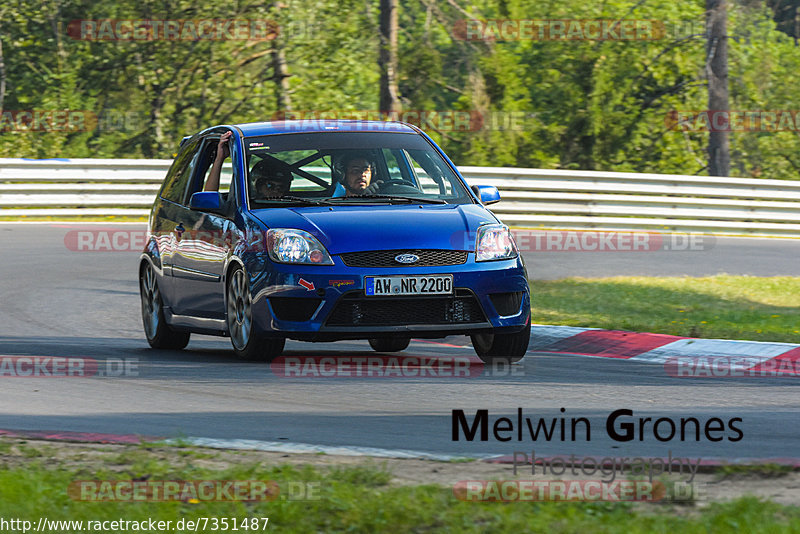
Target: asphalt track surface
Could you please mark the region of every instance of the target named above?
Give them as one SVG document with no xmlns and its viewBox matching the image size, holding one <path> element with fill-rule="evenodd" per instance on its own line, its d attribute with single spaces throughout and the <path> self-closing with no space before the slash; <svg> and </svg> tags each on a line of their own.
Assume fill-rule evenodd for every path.
<svg viewBox="0 0 800 534">
<path fill-rule="evenodd" d="M 44 430 L 257 440 L 291 444 L 398 449 L 445 455 L 508 455 L 515 451 L 536 451 L 536 455 L 667 456 L 738 459 L 749 458 L 798 457 L 800 401 L 796 378 L 681 379 L 668 377 L 662 366 L 613 359 L 532 353 L 512 369 L 486 370 L 476 377 L 342 378 L 284 378 L 273 373 L 269 365 L 236 361 L 227 339 L 195 335 L 184 352 L 150 350 L 142 332 L 136 271 L 137 252 L 75 252 L 65 247 L 66 226 L 0 224 L 0 356 L 34 356 L 96 359 L 102 369 L 125 359 L 136 366 L 131 376 L 78 378 L 0 378 L 0 429 Z M 526 259 L 531 277 L 709 274 L 800 275 L 800 240 L 717 238 L 713 247 L 692 252 L 622 253 L 528 253 Z M 451 410 L 463 409 L 471 422 L 476 409 L 488 409 L 491 423 L 504 414 L 516 421 L 517 407 L 529 418 L 586 417 L 591 421 L 591 439 L 536 441 L 478 441 L 451 441 Z M 606 435 L 605 420 L 611 412 L 626 407 L 637 417 L 695 417 L 703 422 L 715 416 L 725 421 L 739 416 L 744 437 L 739 441 L 659 441 L 646 429 L 643 441 L 615 442 Z M 285 352 L 289 356 L 374 356 L 366 341 L 316 344 L 289 341 Z M 402 354 L 429 357 L 474 356 L 465 338 L 449 338 L 441 343 L 415 342 Z"/>
</svg>

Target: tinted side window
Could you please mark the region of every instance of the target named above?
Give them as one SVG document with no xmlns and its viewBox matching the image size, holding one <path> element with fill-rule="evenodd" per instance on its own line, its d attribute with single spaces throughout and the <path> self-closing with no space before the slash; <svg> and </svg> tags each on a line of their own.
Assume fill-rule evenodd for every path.
<svg viewBox="0 0 800 534">
<path fill-rule="evenodd" d="M 203 154 L 198 162 L 198 168 L 204 177 L 200 185 L 204 185 L 210 176 L 212 167 L 216 154 L 218 139 L 214 138 L 207 143 L 203 150 Z M 221 193 L 227 193 L 230 191 L 233 175 L 232 163 L 229 157 L 223 163 L 220 174 L 218 190 Z M 202 186 L 199 190 L 203 190 Z"/>
<path fill-rule="evenodd" d="M 194 193 L 202 191 L 211 174 L 211 169 L 216 156 L 219 137 L 214 135 L 213 137 L 206 137 L 203 141 L 202 146 L 197 149 L 197 155 L 191 168 L 193 171 L 191 173 L 192 177 L 188 187 L 187 196 L 187 202 Z M 227 158 L 222 165 L 219 180 L 219 186 L 217 190 L 220 193 L 223 203 L 228 205 L 228 208 L 235 205 L 235 196 L 236 183 L 233 177 L 232 161 Z"/>
<path fill-rule="evenodd" d="M 189 197 L 194 193 L 202 191 L 211 174 L 211 169 L 216 156 L 218 137 L 216 138 L 206 138 L 202 147 L 196 160 L 194 176 L 194 180 L 190 186 Z M 233 176 L 232 165 L 230 159 L 226 159 L 223 163 L 220 174 L 218 191 L 225 196 L 230 189 Z"/>
<path fill-rule="evenodd" d="M 191 164 L 201 140 L 196 140 L 186 145 L 176 159 L 169 173 L 160 195 L 163 198 L 178 203 L 184 203 L 184 196 L 187 184 L 192 173 L 193 166 Z"/>
</svg>

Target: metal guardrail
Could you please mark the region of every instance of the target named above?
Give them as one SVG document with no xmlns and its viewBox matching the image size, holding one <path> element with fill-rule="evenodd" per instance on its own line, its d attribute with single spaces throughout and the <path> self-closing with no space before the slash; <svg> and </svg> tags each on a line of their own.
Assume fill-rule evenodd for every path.
<svg viewBox="0 0 800 534">
<path fill-rule="evenodd" d="M 504 200 L 491 208 L 508 225 L 538 228 L 675 231 L 800 237 L 800 181 L 794 181 L 610 172 L 474 167 L 459 167 L 469 184 L 495 185 Z M 60 217 L 122 215 L 145 217 L 172 160 L 100 160 L 90 159 L 44 160 L 0 159 L 0 218 Z"/>
</svg>

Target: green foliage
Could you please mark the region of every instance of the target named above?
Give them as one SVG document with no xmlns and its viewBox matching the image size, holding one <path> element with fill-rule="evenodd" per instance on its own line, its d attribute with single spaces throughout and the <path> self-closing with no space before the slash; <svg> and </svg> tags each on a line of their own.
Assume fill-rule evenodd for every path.
<svg viewBox="0 0 800 534">
<path fill-rule="evenodd" d="M 778 478 L 788 476 L 795 469 L 791 466 L 783 465 L 772 463 L 766 463 L 764 464 L 747 464 L 743 465 L 735 464 L 725 465 L 719 468 L 717 475 L 721 481 L 726 478 L 739 477 L 770 478 Z"/>
<path fill-rule="evenodd" d="M 83 531 L 87 530 L 87 521 L 146 521 L 150 519 L 176 522 L 201 518 L 270 518 L 266 529 L 284 532 L 599 532 L 607 533 L 701 532 L 796 532 L 800 521 L 797 508 L 746 497 L 723 503 L 711 503 L 691 514 L 676 514 L 674 507 L 666 505 L 635 506 L 630 503 L 596 502 L 472 502 L 456 500 L 451 488 L 429 485 L 402 487 L 374 484 L 383 477 L 381 470 L 369 475 L 366 468 L 347 468 L 325 472 L 309 467 L 240 465 L 222 470 L 168 467 L 148 472 L 148 481 L 249 480 L 275 481 L 281 492 L 275 500 L 250 502 L 213 502 L 202 500 L 155 502 L 86 502 L 69 498 L 69 485 L 82 480 L 127 480 L 149 466 L 146 460 L 124 473 L 78 471 L 65 467 L 55 469 L 32 463 L 19 467 L 0 467 L 0 513 L 4 517 L 31 521 L 33 529 L 39 519 L 83 521 Z M 201 519 L 197 532 L 216 531 L 209 520 L 204 524 Z M 80 527 L 63 527 L 58 532 L 81 532 Z M 314 488 L 313 492 L 299 493 L 288 488 Z"/>
<path fill-rule="evenodd" d="M 293 111 L 376 110 L 378 103 L 378 0 L 289 0 L 268 4 L 255 0 L 199 4 L 190 0 L 11 0 L 0 7 L 0 27 L 6 82 L 3 110 L 85 110 L 99 118 L 98 127 L 84 131 L 38 132 L 0 131 L 0 157 L 171 157 L 181 136 L 215 124 L 269 120 L 288 105 Z M 471 112 L 473 120 L 467 130 L 434 124 L 422 124 L 458 164 L 704 174 L 708 132 L 669 129 L 668 112 L 705 110 L 707 103 L 705 73 L 704 0 L 686 2 L 611 0 L 601 3 L 546 0 L 481 0 L 450 2 L 415 0 L 399 3 L 399 92 L 404 110 Z M 776 28 L 773 11 L 759 2 L 730 2 L 728 9 L 730 107 L 734 110 L 792 110 L 800 99 L 800 90 L 794 80 L 800 61 L 793 38 Z M 100 19 L 197 19 L 272 20 L 281 27 L 273 40 L 210 40 L 92 41 L 73 38 L 68 31 L 71 21 Z M 666 35 L 655 40 L 463 40 L 456 29 L 466 20 L 501 18 L 537 20 L 652 20 L 664 24 Z M 796 180 L 800 164 L 800 137 L 795 131 L 732 132 L 731 136 L 732 175 Z M 283 53 L 289 77 L 286 88 L 277 83 L 273 53 Z"/>
</svg>

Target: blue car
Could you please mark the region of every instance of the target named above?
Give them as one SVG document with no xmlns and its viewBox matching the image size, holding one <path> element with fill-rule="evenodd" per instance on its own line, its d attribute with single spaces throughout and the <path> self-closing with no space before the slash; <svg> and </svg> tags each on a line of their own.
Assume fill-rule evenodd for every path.
<svg viewBox="0 0 800 534">
<path fill-rule="evenodd" d="M 192 333 L 229 336 L 237 357 L 269 361 L 282 353 L 286 339 L 323 342 L 348 339 L 367 339 L 374 350 L 385 353 L 404 350 L 412 338 L 440 338 L 451 335 L 469 335 L 477 355 L 485 362 L 520 360 L 527 352 L 531 323 L 530 294 L 525 266 L 508 228 L 483 206 L 500 200 L 496 187 L 468 186 L 453 164 L 431 138 L 414 126 L 396 122 L 344 121 L 278 121 L 212 127 L 183 140 L 149 215 L 149 237 L 140 259 L 139 274 L 144 331 L 152 348 L 183 349 Z"/>
</svg>

